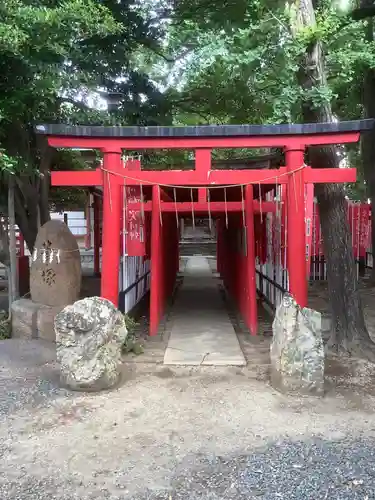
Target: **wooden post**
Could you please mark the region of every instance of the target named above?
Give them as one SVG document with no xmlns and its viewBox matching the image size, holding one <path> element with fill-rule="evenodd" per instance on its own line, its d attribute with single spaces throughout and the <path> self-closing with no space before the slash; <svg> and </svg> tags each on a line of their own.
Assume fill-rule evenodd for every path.
<svg viewBox="0 0 375 500">
<path fill-rule="evenodd" d="M 88 193 L 86 208 L 86 224 L 85 245 L 85 249 L 88 250 L 92 247 L 91 243 L 91 200 L 92 196 L 91 193 Z"/>
<path fill-rule="evenodd" d="M 176 228 L 176 235 L 175 240 L 176 250 L 175 248 L 176 256 L 176 265 L 175 280 L 176 282 L 176 277 L 179 272 L 180 268 L 180 249 L 179 245 L 180 241 L 180 232 L 178 228 Z M 183 220 L 184 219 L 181 219 L 181 223 Z"/>
<path fill-rule="evenodd" d="M 216 236 L 216 270 L 220 277 L 221 277 L 221 257 L 222 259 L 221 248 L 222 228 L 222 222 L 221 218 L 217 218 L 216 229 L 217 227 Z"/>
<path fill-rule="evenodd" d="M 246 230 L 246 263 L 247 267 L 246 271 L 248 308 L 248 325 L 252 335 L 257 335 L 257 330 L 258 317 L 257 304 L 256 279 L 255 262 L 255 242 L 254 219 L 253 192 L 253 185 L 247 185 L 245 189 L 245 208 Z"/>
<path fill-rule="evenodd" d="M 102 265 L 101 290 L 102 297 L 108 299 L 118 308 L 119 284 L 120 254 L 121 232 L 121 212 L 122 208 L 121 189 L 121 178 L 108 172 L 112 172 L 119 173 L 121 166 L 121 151 L 117 152 L 104 152 L 104 166 L 105 170 L 103 180 L 103 220 Z"/>
<path fill-rule="evenodd" d="M 305 221 L 304 171 L 303 167 L 304 163 L 304 147 L 299 149 L 286 149 L 285 154 L 287 171 L 291 173 L 288 175 L 287 194 L 287 250 L 290 292 L 300 307 L 307 307 L 307 301 L 306 252 Z"/>
<path fill-rule="evenodd" d="M 207 180 L 209 180 L 209 175 L 211 168 L 211 149 L 197 149 L 195 152 L 195 170 L 200 173 L 207 177 Z M 207 188 L 202 187 L 198 189 L 198 203 L 205 203 L 207 200 Z"/>
<path fill-rule="evenodd" d="M 25 255 L 25 243 L 24 238 L 20 230 L 19 231 L 18 241 L 19 243 L 19 255 L 20 257 L 24 257 Z"/>
<path fill-rule="evenodd" d="M 93 224 L 94 232 L 93 236 L 94 242 L 94 276 L 100 276 L 100 248 L 101 244 L 100 229 L 100 200 L 98 196 L 94 194 L 93 201 L 93 215 L 94 219 Z"/>
<path fill-rule="evenodd" d="M 159 316 L 161 296 L 160 298 L 161 278 L 161 232 L 160 219 L 159 186 L 154 184 L 152 191 L 152 205 L 151 236 L 151 272 L 150 295 L 150 335 L 153 336 L 157 335 L 160 316 Z"/>
</svg>

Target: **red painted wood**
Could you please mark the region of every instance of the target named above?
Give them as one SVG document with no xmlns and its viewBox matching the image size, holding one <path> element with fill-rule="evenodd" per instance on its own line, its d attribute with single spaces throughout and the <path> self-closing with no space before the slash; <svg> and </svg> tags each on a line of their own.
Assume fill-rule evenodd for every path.
<svg viewBox="0 0 375 500">
<path fill-rule="evenodd" d="M 161 264 L 161 234 L 159 204 L 159 187 L 154 184 L 152 192 L 152 201 L 153 207 L 151 225 L 151 271 L 150 294 L 150 335 L 153 336 L 157 335 L 159 323 L 160 299 Z"/>
<path fill-rule="evenodd" d="M 30 290 L 30 264 L 29 257 L 24 255 L 19 255 L 21 256 L 17 256 L 17 274 L 18 278 L 19 294 L 21 298 L 27 296 Z"/>
<path fill-rule="evenodd" d="M 287 183 L 286 170 L 284 166 L 279 169 L 274 171 L 264 170 L 211 170 L 208 180 L 206 174 L 199 171 L 192 170 L 182 171 L 173 170 L 165 171 L 149 171 L 133 172 L 129 175 L 125 173 L 127 185 L 134 185 L 161 184 L 165 186 L 207 186 L 241 184 L 253 183 L 258 184 L 273 184 L 277 181 L 278 184 Z"/>
<path fill-rule="evenodd" d="M 19 249 L 19 257 L 24 257 L 25 255 L 25 243 L 24 238 L 21 232 L 20 231 L 17 240 L 19 241 L 17 241 Z M 22 297 L 22 294 L 21 295 Z"/>
<path fill-rule="evenodd" d="M 48 142 L 50 146 L 58 148 L 78 148 L 97 149 L 109 152 L 121 152 L 121 150 L 154 149 L 191 149 L 204 148 L 208 149 L 219 148 L 251 148 L 274 147 L 285 147 L 290 149 L 294 149 L 303 146 L 314 145 L 341 144 L 357 142 L 360 136 L 360 132 L 339 132 L 328 134 L 297 135 L 289 136 L 285 135 L 231 137 L 217 137 L 161 138 L 146 138 L 142 137 L 132 138 L 113 138 L 52 136 L 48 137 Z"/>
<path fill-rule="evenodd" d="M 222 246 L 222 228 L 223 222 L 221 218 L 216 219 L 216 263 L 217 271 L 220 277 L 222 277 L 221 274 L 222 273 L 221 268 L 222 250 L 221 252 Z"/>
<path fill-rule="evenodd" d="M 85 249 L 87 250 L 91 249 L 92 245 L 91 244 L 91 223 L 92 225 L 91 216 L 91 195 L 89 192 L 87 196 L 87 201 L 85 209 L 86 217 L 86 224 L 85 245 Z"/>
<path fill-rule="evenodd" d="M 177 207 L 178 213 L 186 213 L 191 214 L 193 208 L 195 213 L 202 212 L 208 212 L 208 202 L 194 202 L 193 204 L 189 202 L 177 202 L 176 204 L 173 202 L 161 202 L 161 208 L 162 212 L 175 212 Z M 224 214 L 226 209 L 228 212 L 242 212 L 243 209 L 242 202 L 227 202 L 227 207 L 225 207 L 225 202 L 210 202 L 210 211 L 213 213 L 217 213 Z M 274 213 L 276 210 L 276 206 L 275 202 L 265 202 L 253 201 L 253 210 L 258 213 L 262 210 L 262 213 L 270 212 Z M 151 212 L 153 208 L 152 202 L 146 202 L 144 205 L 144 212 Z M 134 204 L 137 209 L 141 205 Z"/>
<path fill-rule="evenodd" d="M 93 234 L 94 240 L 94 273 L 97 277 L 100 273 L 100 248 L 101 244 L 100 225 L 100 208 L 101 200 L 98 196 L 94 195 L 93 200 L 93 214 L 94 222 L 93 220 L 94 236 Z"/>
<path fill-rule="evenodd" d="M 101 168 L 93 170 L 77 171 L 51 171 L 51 186 L 103 186 L 103 172 Z"/>
<path fill-rule="evenodd" d="M 307 307 L 307 282 L 306 273 L 305 250 L 305 197 L 304 170 L 301 170 L 289 176 L 289 180 L 287 190 L 287 208 L 288 212 L 287 227 L 287 248 L 288 260 L 289 282 L 290 291 L 297 303 L 302 307 Z M 304 159 L 304 149 L 296 150 L 285 151 L 287 167 L 291 172 L 303 164 Z"/>
<path fill-rule="evenodd" d="M 199 171 L 192 170 L 188 171 L 141 171 L 129 173 L 125 170 L 120 171 L 120 175 L 126 177 L 126 186 L 143 185 L 161 184 L 173 186 L 190 186 L 241 184 L 253 183 L 256 184 L 288 184 L 288 177 L 285 173 L 285 167 L 279 169 L 271 170 L 253 170 L 249 171 L 231 170 L 210 171 L 209 179 L 206 174 Z M 51 186 L 99 186 L 103 184 L 103 172 L 100 168 L 92 171 L 61 171 L 51 172 Z M 355 182 L 356 178 L 356 169 L 312 169 L 306 166 L 305 173 L 305 182 L 312 183 L 343 182 Z M 165 194 L 164 199 L 168 196 Z"/>
<path fill-rule="evenodd" d="M 102 296 L 108 298 L 117 306 L 122 203 L 121 186 L 152 188 L 153 200 L 144 204 L 144 210 L 148 212 L 146 228 L 151 235 L 151 280 L 150 335 L 156 335 L 167 295 L 172 292 L 178 267 L 178 234 L 174 213 L 177 207 L 178 214 L 207 213 L 209 208 L 214 215 L 229 213 L 229 226 L 227 230 L 224 219 L 218 234 L 218 266 L 224 282 L 231 294 L 235 297 L 252 333 L 256 334 L 257 320 L 255 281 L 254 212 L 275 212 L 276 206 L 274 202 L 253 201 L 253 184 L 272 185 L 281 184 L 287 188 L 288 234 L 288 266 L 291 292 L 301 307 L 307 305 L 307 282 L 305 272 L 305 232 L 304 191 L 305 183 L 354 182 L 356 178 L 356 169 L 300 169 L 304 164 L 305 146 L 355 142 L 359 140 L 360 132 L 348 132 L 305 136 L 203 137 L 173 138 L 126 138 L 48 137 L 49 145 L 56 147 L 75 147 L 98 149 L 104 152 L 104 169 L 75 172 L 51 172 L 51 182 L 53 186 L 103 186 L 103 241 Z M 211 149 L 219 148 L 268 147 L 273 146 L 286 148 L 286 166 L 276 170 L 211 170 Z M 196 149 L 196 170 L 142 171 L 123 167 L 121 156 L 122 149 Z M 246 207 L 245 211 L 247 231 L 246 248 L 247 255 L 243 255 L 243 249 L 238 248 L 238 239 L 242 226 L 242 201 L 217 201 L 207 204 L 207 190 L 212 186 L 241 185 L 246 185 Z M 169 186 L 192 186 L 198 189 L 198 203 L 178 202 L 177 206 L 164 189 Z M 94 267 L 99 272 L 99 231 L 96 229 Z M 163 226 L 160 222 L 160 209 L 163 213 Z M 141 208 L 140 204 L 135 204 L 137 211 Z M 97 207 L 95 220 L 99 220 Z M 146 251 L 150 251 L 148 241 Z"/>
<path fill-rule="evenodd" d="M 211 149 L 197 149 L 195 152 L 195 170 L 202 174 L 207 176 L 207 181 L 208 179 L 209 173 L 211 169 Z"/>
<path fill-rule="evenodd" d="M 126 229 L 126 237 L 125 248 L 127 256 L 144 256 L 146 253 L 144 220 L 143 222 L 141 207 L 142 195 L 141 188 L 138 186 L 125 186 L 126 200 L 126 213 L 125 217 Z M 128 160 L 126 163 L 126 170 L 132 172 L 141 170 L 141 164 L 139 160 Z"/>
<path fill-rule="evenodd" d="M 198 203 L 206 203 L 207 201 L 207 189 L 205 188 L 198 188 Z"/>
<path fill-rule="evenodd" d="M 103 229 L 102 252 L 101 296 L 111 301 L 118 308 L 119 282 L 120 251 L 121 235 L 121 219 L 122 207 L 121 186 L 116 177 L 107 175 L 104 175 L 103 198 Z M 104 165 L 106 169 L 114 171 L 119 171 L 122 167 L 121 155 L 117 153 L 105 153 L 104 158 Z"/>
<path fill-rule="evenodd" d="M 257 306 L 256 280 L 255 261 L 255 242 L 254 221 L 253 198 L 253 186 L 250 185 L 245 187 L 246 205 L 245 213 L 246 215 L 246 248 L 247 252 L 246 259 L 246 268 L 247 288 L 246 286 L 248 306 L 247 309 L 248 311 L 247 318 L 250 331 L 252 335 L 257 335 L 257 325 L 258 321 Z"/>
</svg>

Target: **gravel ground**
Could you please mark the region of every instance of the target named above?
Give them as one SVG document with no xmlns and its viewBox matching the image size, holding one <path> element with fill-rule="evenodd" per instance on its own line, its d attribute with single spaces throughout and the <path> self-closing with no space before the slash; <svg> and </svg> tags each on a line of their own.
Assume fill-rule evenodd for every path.
<svg viewBox="0 0 375 500">
<path fill-rule="evenodd" d="M 44 343 L 9 340 L 0 342 L 0 500 L 89 500 L 106 499 L 111 500 L 244 499 L 375 499 L 375 399 L 371 392 L 361 389 L 361 380 L 374 385 L 375 368 L 362 366 L 360 375 L 345 382 L 344 371 L 340 371 L 340 385 L 331 387 L 324 399 L 288 399 L 274 391 L 265 380 L 256 380 L 251 369 L 202 367 L 193 369 L 181 368 L 171 370 L 163 366 L 134 364 L 125 368 L 123 384 L 115 391 L 96 394 L 72 393 L 60 388 L 53 350 Z"/>
</svg>

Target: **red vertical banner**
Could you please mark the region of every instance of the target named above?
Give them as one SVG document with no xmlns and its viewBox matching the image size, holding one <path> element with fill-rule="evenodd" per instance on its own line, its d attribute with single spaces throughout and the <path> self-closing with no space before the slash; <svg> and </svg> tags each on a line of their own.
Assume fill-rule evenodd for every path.
<svg viewBox="0 0 375 500">
<path fill-rule="evenodd" d="M 126 220 L 126 254 L 129 256 L 142 256 L 146 255 L 145 240 L 145 226 L 142 214 L 140 208 L 133 208 L 134 205 L 142 203 L 140 187 L 136 186 L 131 187 L 125 187 L 126 205 L 126 212 L 125 216 Z"/>
<path fill-rule="evenodd" d="M 323 255 L 323 245 L 322 234 L 321 230 L 319 212 L 317 202 L 313 202 L 313 213 L 312 236 L 312 243 L 310 253 L 311 257 L 319 257 Z"/>
<path fill-rule="evenodd" d="M 365 257 L 367 249 L 370 247 L 370 227 L 371 223 L 370 214 L 370 205 L 366 203 L 360 205 L 360 214 L 359 237 L 359 257 Z"/>
<path fill-rule="evenodd" d="M 145 224 L 144 215 L 140 209 L 135 207 L 136 203 L 140 205 L 145 200 L 142 200 L 142 191 L 140 186 L 135 186 L 129 187 L 125 186 L 125 220 L 126 244 L 125 253 L 129 256 L 146 256 L 145 233 Z M 141 170 L 141 164 L 139 160 L 133 159 L 127 159 L 125 166 L 125 171 L 137 171 Z"/>
<path fill-rule="evenodd" d="M 360 205 L 356 203 L 349 202 L 348 209 L 348 215 L 352 236 L 353 253 L 355 258 L 358 258 L 359 254 L 359 241 L 360 219 Z"/>
<path fill-rule="evenodd" d="M 348 208 L 348 215 L 352 236 L 353 252 L 355 258 L 361 257 L 365 257 L 366 252 L 370 245 L 370 241 L 371 233 L 370 228 L 371 224 L 370 213 L 370 205 L 366 203 L 361 204 L 357 203 L 349 203 Z"/>
<path fill-rule="evenodd" d="M 305 184 L 305 214 L 306 236 L 306 268 L 307 276 L 310 277 L 310 264 L 312 252 L 312 241 L 313 231 L 314 193 L 314 184 Z"/>
</svg>

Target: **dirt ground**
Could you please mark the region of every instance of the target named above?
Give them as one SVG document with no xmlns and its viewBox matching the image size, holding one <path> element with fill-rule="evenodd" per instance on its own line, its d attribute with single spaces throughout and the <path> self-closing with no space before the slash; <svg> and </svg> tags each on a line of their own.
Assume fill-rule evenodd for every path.
<svg viewBox="0 0 375 500">
<path fill-rule="evenodd" d="M 157 363 L 133 362 L 131 358 L 125 358 L 123 383 L 115 391 L 96 394 L 72 393 L 59 387 L 57 367 L 53 347 L 39 341 L 4 340 L 0 342 L 0 494 L 1 500 L 36 499 L 88 499 L 156 499 L 299 498 L 374 498 L 375 478 L 370 470 L 363 477 L 365 466 L 354 473 L 351 465 L 364 460 L 366 464 L 375 464 L 371 455 L 375 438 L 375 367 L 360 361 L 329 359 L 327 363 L 327 392 L 325 398 L 285 398 L 269 386 L 266 355 L 269 339 L 248 340 L 247 356 L 253 356 L 246 368 L 167 368 Z M 300 495 L 294 483 L 307 466 L 306 472 L 324 480 L 322 485 L 309 482 Z M 326 497 L 322 493 L 336 473 L 340 489 Z M 309 457 L 321 457 L 312 465 L 302 458 L 307 449 Z M 268 464 L 262 481 L 255 476 Z M 338 466 L 331 458 L 345 456 Z M 280 480 L 272 484 L 279 473 Z"/>
</svg>

